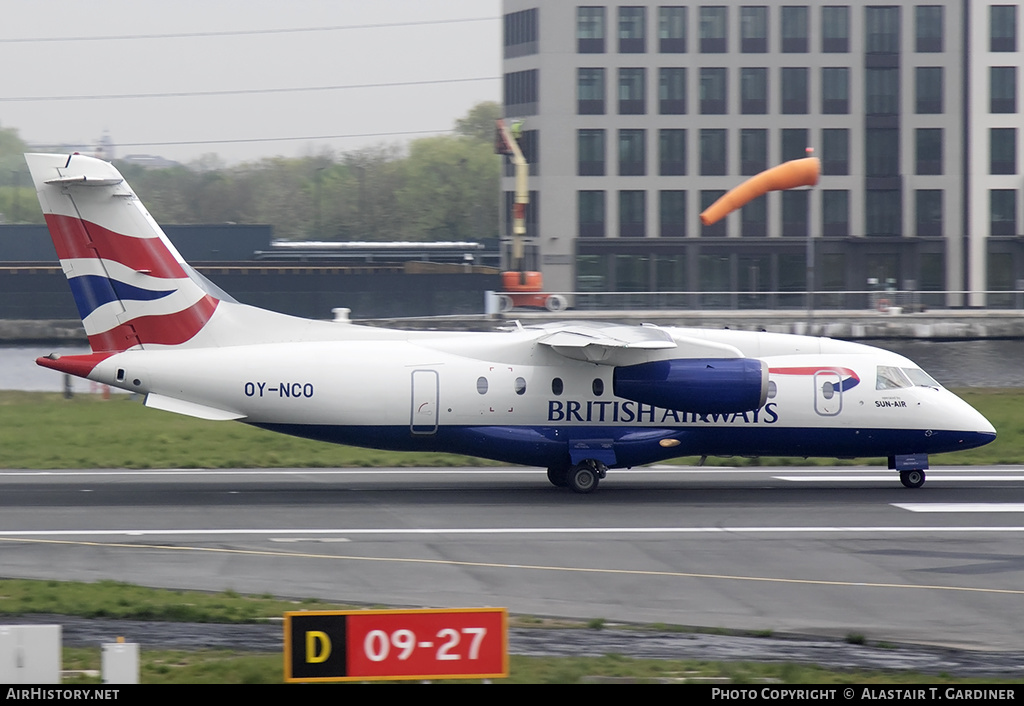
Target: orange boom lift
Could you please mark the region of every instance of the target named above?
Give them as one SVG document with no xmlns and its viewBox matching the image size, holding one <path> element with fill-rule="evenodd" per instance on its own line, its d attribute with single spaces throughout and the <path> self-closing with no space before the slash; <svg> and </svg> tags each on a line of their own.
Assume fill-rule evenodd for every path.
<svg viewBox="0 0 1024 706">
<path fill-rule="evenodd" d="M 567 303 L 564 297 L 543 292 L 542 273 L 535 271 L 526 271 L 524 261 L 525 211 L 530 198 L 527 184 L 528 166 L 517 140 L 503 120 L 497 120 L 496 125 L 495 152 L 509 156 L 514 167 L 515 179 L 515 191 L 512 218 L 512 270 L 501 273 L 503 292 L 499 294 L 501 311 L 507 311 L 515 307 L 532 307 L 545 308 L 550 311 L 559 311 L 565 308 Z"/>
</svg>

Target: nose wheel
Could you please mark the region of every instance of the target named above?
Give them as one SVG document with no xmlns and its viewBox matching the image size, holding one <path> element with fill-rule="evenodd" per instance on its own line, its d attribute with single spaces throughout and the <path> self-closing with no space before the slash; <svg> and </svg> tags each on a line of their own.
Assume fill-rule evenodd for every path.
<svg viewBox="0 0 1024 706">
<path fill-rule="evenodd" d="M 900 478 L 902 485 L 908 488 L 919 488 L 925 483 L 926 475 L 924 470 L 905 470 L 900 472 Z"/>
</svg>

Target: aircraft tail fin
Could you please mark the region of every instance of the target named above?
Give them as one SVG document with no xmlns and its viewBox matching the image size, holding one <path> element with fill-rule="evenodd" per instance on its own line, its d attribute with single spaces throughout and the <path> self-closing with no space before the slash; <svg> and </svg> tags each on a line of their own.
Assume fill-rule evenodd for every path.
<svg viewBox="0 0 1024 706">
<path fill-rule="evenodd" d="M 26 157 L 49 231 L 94 352 L 115 352 L 141 347 L 182 345 L 193 339 L 207 325 L 221 301 L 234 301 L 191 268 L 183 259 L 114 166 L 101 160 L 82 155 L 27 154 Z"/>
</svg>

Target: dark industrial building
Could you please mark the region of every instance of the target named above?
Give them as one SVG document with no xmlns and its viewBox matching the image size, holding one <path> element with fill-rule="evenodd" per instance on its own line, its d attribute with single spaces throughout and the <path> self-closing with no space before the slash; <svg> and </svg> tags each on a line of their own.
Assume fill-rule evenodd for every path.
<svg viewBox="0 0 1024 706">
<path fill-rule="evenodd" d="M 164 230 L 186 261 L 241 302 L 298 316 L 325 319 L 332 318 L 332 308 L 347 307 L 355 319 L 426 316 L 481 313 L 484 309 L 484 292 L 500 288 L 498 270 L 487 265 L 497 263 L 497 249 L 476 243 L 370 243 L 346 244 L 320 243 L 274 243 L 270 225 L 164 225 Z M 45 225 L 1 225 L 0 230 L 0 319 L 78 319 L 78 313 Z"/>
</svg>

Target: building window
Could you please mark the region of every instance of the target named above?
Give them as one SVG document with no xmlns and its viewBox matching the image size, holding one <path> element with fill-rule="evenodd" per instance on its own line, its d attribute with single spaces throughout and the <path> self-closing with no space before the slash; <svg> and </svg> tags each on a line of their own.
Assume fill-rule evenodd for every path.
<svg viewBox="0 0 1024 706">
<path fill-rule="evenodd" d="M 865 131 L 865 173 L 867 177 L 890 177 L 899 175 L 899 130 L 894 128 L 870 128 Z"/>
<path fill-rule="evenodd" d="M 1013 189 L 992 189 L 990 193 L 990 235 L 1016 235 L 1017 191 Z"/>
<path fill-rule="evenodd" d="M 686 163 L 686 129 L 661 129 L 659 133 L 659 176 L 675 176 L 687 174 Z"/>
<path fill-rule="evenodd" d="M 1016 128 L 990 128 L 990 174 L 1016 174 Z"/>
<path fill-rule="evenodd" d="M 939 175 L 943 173 L 943 128 L 917 128 L 915 138 L 916 146 L 915 157 L 916 169 L 915 173 L 919 175 Z"/>
<path fill-rule="evenodd" d="M 788 161 L 803 158 L 807 156 L 806 148 L 809 146 L 807 129 L 801 128 L 784 128 L 781 132 L 781 157 L 782 161 Z"/>
<path fill-rule="evenodd" d="M 655 277 L 654 290 L 665 292 L 678 292 L 686 289 L 686 260 L 685 253 L 681 251 L 677 254 L 667 255 L 659 254 L 655 260 Z"/>
<path fill-rule="evenodd" d="M 809 7 L 805 6 L 782 6 L 781 27 L 782 49 L 783 53 L 807 53 L 808 47 Z"/>
<path fill-rule="evenodd" d="M 849 114 L 849 68 L 843 67 L 823 67 L 822 72 L 822 114 Z"/>
<path fill-rule="evenodd" d="M 646 113 L 645 90 L 646 70 L 642 68 L 619 68 L 619 115 L 637 115 Z"/>
<path fill-rule="evenodd" d="M 782 236 L 808 237 L 808 218 L 809 190 L 787 190 L 782 192 Z"/>
<path fill-rule="evenodd" d="M 727 48 L 726 34 L 727 30 L 727 8 L 720 6 L 700 6 L 700 52 L 705 53 L 727 53 Z"/>
<path fill-rule="evenodd" d="M 726 98 L 727 94 L 726 86 L 727 76 L 725 68 L 701 68 L 700 79 L 700 86 L 701 114 L 727 114 Z"/>
<path fill-rule="evenodd" d="M 685 53 L 687 49 L 686 41 L 687 17 L 687 8 L 683 6 L 661 6 L 659 10 L 659 52 L 664 53 Z"/>
<path fill-rule="evenodd" d="M 822 130 L 822 170 L 825 175 L 849 175 L 849 130 L 844 128 L 828 128 Z"/>
<path fill-rule="evenodd" d="M 741 53 L 767 53 L 768 21 L 768 8 L 764 6 L 742 6 L 740 10 L 740 25 Z"/>
<path fill-rule="evenodd" d="M 849 224 L 849 192 L 845 190 L 822 190 L 823 235 L 844 237 L 850 235 Z"/>
<path fill-rule="evenodd" d="M 577 73 L 577 114 L 582 115 L 601 115 L 605 113 L 605 70 L 601 68 L 578 68 Z"/>
<path fill-rule="evenodd" d="M 646 233 L 646 192 L 638 190 L 631 190 L 627 191 L 619 191 L 619 237 L 644 237 Z"/>
<path fill-rule="evenodd" d="M 700 148 L 701 166 L 700 175 L 705 176 L 712 176 L 725 175 L 727 159 L 726 140 L 727 134 L 725 129 L 702 129 L 700 135 Z"/>
<path fill-rule="evenodd" d="M 990 9 L 990 52 L 1017 52 L 1016 34 L 1017 12 L 1017 5 L 992 5 Z"/>
<path fill-rule="evenodd" d="M 767 143 L 767 130 L 758 128 L 741 129 L 740 140 L 741 161 L 740 166 L 742 175 L 746 176 L 758 174 L 768 168 Z"/>
<path fill-rule="evenodd" d="M 511 58 L 538 53 L 538 9 L 534 8 L 504 15 L 504 58 Z"/>
<path fill-rule="evenodd" d="M 578 133 L 578 176 L 605 176 L 605 131 L 601 129 L 580 129 Z"/>
<path fill-rule="evenodd" d="M 686 237 L 686 190 L 664 190 L 659 192 L 660 237 Z"/>
<path fill-rule="evenodd" d="M 752 68 L 741 68 L 740 72 L 741 92 L 741 113 L 746 114 L 766 114 L 768 93 L 767 80 L 767 69 L 763 67 L 754 67 Z"/>
<path fill-rule="evenodd" d="M 846 6 L 824 6 L 822 10 L 822 53 L 849 53 L 850 20 L 849 15 L 850 8 Z"/>
<path fill-rule="evenodd" d="M 865 51 L 869 54 L 891 54 L 900 52 L 900 6 L 867 6 L 865 10 Z"/>
<path fill-rule="evenodd" d="M 1017 113 L 1016 92 L 1016 67 L 1012 66 L 990 67 L 990 113 Z"/>
<path fill-rule="evenodd" d="M 686 83 L 687 69 L 683 67 L 659 68 L 659 114 L 683 115 L 687 112 L 686 89 Z"/>
<path fill-rule="evenodd" d="M 782 114 L 806 114 L 808 110 L 808 69 L 804 67 L 785 67 L 781 69 L 782 87 Z"/>
<path fill-rule="evenodd" d="M 619 53 L 646 53 L 646 7 L 630 7 L 619 7 Z"/>
<path fill-rule="evenodd" d="M 614 274 L 614 284 L 616 291 L 625 292 L 646 292 L 651 291 L 651 264 L 649 255 L 623 255 L 619 254 L 613 256 Z M 601 396 L 605 390 L 604 381 L 600 378 L 594 378 L 592 386 L 592 391 L 595 396 Z"/>
<path fill-rule="evenodd" d="M 902 234 L 902 213 L 901 192 L 897 190 L 870 190 L 865 191 L 865 234 L 869 236 L 898 236 Z"/>
<path fill-rule="evenodd" d="M 943 236 L 943 191 L 938 189 L 923 189 L 915 191 L 916 231 L 916 236 Z"/>
<path fill-rule="evenodd" d="M 915 67 L 915 112 L 919 114 L 941 114 L 943 110 L 944 89 L 943 82 L 943 67 Z"/>
<path fill-rule="evenodd" d="M 865 110 L 867 116 L 899 115 L 899 68 L 866 68 L 865 73 Z"/>
<path fill-rule="evenodd" d="M 727 218 L 723 218 L 711 225 L 701 225 L 701 237 L 722 237 L 726 236 L 726 226 Z M 725 190 L 701 190 L 700 197 L 701 210 L 702 212 L 711 206 L 716 201 L 725 194 Z"/>
<path fill-rule="evenodd" d="M 539 91 L 538 86 L 539 70 L 534 69 L 523 71 L 504 74 L 504 103 L 508 113 L 521 116 L 536 114 Z"/>
<path fill-rule="evenodd" d="M 577 53 L 605 53 L 605 7 L 577 7 Z"/>
<path fill-rule="evenodd" d="M 743 206 L 740 212 L 741 220 L 741 236 L 746 237 L 762 237 L 767 235 L 767 204 L 768 200 L 766 196 L 762 195 Z"/>
<path fill-rule="evenodd" d="M 646 174 L 645 135 L 645 130 L 639 129 L 621 129 L 619 133 L 619 176 L 641 176 Z"/>
<path fill-rule="evenodd" d="M 915 51 L 921 53 L 944 52 L 944 8 L 940 5 L 920 5 L 915 7 Z"/>
<path fill-rule="evenodd" d="M 578 191 L 578 237 L 605 237 L 605 191 Z"/>
</svg>

